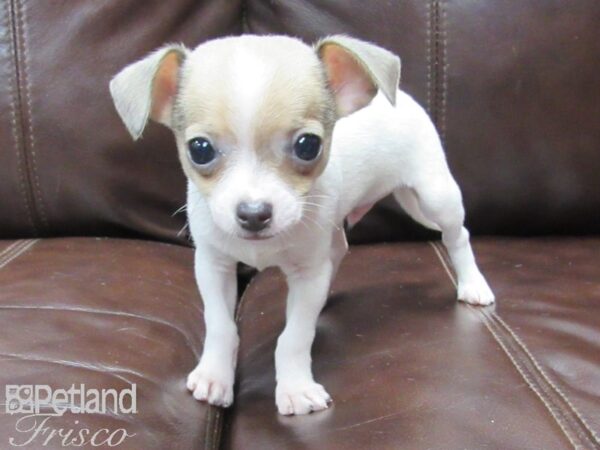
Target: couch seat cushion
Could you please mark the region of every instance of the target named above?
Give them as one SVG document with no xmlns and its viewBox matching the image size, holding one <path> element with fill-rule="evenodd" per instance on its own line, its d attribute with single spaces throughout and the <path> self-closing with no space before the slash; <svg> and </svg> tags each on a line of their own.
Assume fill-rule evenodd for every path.
<svg viewBox="0 0 600 450">
<path fill-rule="evenodd" d="M 294 448 L 364 448 L 529 449 L 598 448 L 600 397 L 600 268 L 598 264 L 600 240 L 477 240 L 474 245 L 481 267 L 498 296 L 497 306 L 480 309 L 456 303 L 452 275 L 439 245 L 420 243 L 353 247 L 343 263 L 320 321 L 313 350 L 313 368 L 317 381 L 323 383 L 335 401 L 328 411 L 300 417 L 279 417 L 274 404 L 273 350 L 284 323 L 285 282 L 279 271 L 269 270 L 259 274 L 248 288 L 238 309 L 241 329 L 241 344 L 236 402 L 226 418 L 225 447 L 239 449 Z"/>
<path fill-rule="evenodd" d="M 192 267 L 192 249 L 159 243 L 112 239 L 74 238 L 22 241 L 0 241 L 0 387 L 3 398 L 0 419 L 0 448 L 11 448 L 9 438 L 22 445 L 34 432 L 17 432 L 17 420 L 25 415 L 5 413 L 5 385 L 48 385 L 55 389 L 67 389 L 84 383 L 87 388 L 120 390 L 136 384 L 137 414 L 75 414 L 67 412 L 61 417 L 52 417 L 46 425 L 51 429 L 74 430 L 73 439 L 80 429 L 89 429 L 92 433 L 105 428 L 112 432 L 122 428 L 131 435 L 115 448 L 140 450 L 175 448 L 190 449 L 213 445 L 220 431 L 220 411 L 195 401 L 186 390 L 184 381 L 201 351 L 203 333 L 202 306 L 195 284 Z M 56 436 L 43 446 L 48 433 L 39 435 L 23 448 L 65 448 Z M 33 424 L 21 422 L 20 430 L 27 429 Z M 107 435 L 101 433 L 98 437 L 100 441 Z"/>
</svg>

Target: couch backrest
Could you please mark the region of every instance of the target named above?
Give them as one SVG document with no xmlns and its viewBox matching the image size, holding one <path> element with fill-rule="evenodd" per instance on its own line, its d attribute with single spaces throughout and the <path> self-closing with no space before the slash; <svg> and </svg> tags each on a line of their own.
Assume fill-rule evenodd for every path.
<svg viewBox="0 0 600 450">
<path fill-rule="evenodd" d="M 150 2 L 132 0 L 45 2 L 3 1 L 0 18 L 0 105 L 0 237 L 67 234 L 140 235 L 183 242 L 186 238 L 175 236 L 184 223 L 184 216 L 171 216 L 184 202 L 184 183 L 170 132 L 157 125 L 149 126 L 142 140 L 133 144 L 113 109 L 107 88 L 110 77 L 125 65 L 167 41 L 180 41 L 191 47 L 208 38 L 243 32 L 292 34 L 310 42 L 326 34 L 345 33 L 376 42 L 399 54 L 403 59 L 402 87 L 428 108 L 445 141 L 449 164 L 463 191 L 471 231 L 480 234 L 579 234 L 600 232 L 600 31 L 600 3 L 596 0 L 501 0 L 470 2 L 408 0 L 401 2 L 374 1 L 304 0 L 221 0 Z M 351 233 L 354 241 L 404 239 L 419 235 L 419 228 L 406 219 L 392 202 L 386 200 Z"/>
<path fill-rule="evenodd" d="M 185 185 L 170 132 L 159 126 L 148 127 L 141 141 L 134 143 L 115 112 L 108 89 L 109 80 L 120 69 L 166 42 L 182 42 L 190 46 L 211 38 L 241 32 L 240 2 L 236 0 L 208 0 L 198 1 L 80 0 L 68 2 L 9 0 L 0 3 L 0 126 L 0 237 L 77 234 L 112 235 L 140 234 L 160 239 L 174 239 L 184 222 L 183 215 L 173 218 L 172 213 L 185 202 Z"/>
</svg>

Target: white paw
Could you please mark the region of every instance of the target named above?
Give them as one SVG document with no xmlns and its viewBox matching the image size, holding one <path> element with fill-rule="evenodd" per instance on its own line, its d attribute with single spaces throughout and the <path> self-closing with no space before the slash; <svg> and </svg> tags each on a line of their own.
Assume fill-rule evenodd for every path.
<svg viewBox="0 0 600 450">
<path fill-rule="evenodd" d="M 332 400 L 330 396 L 320 384 L 312 382 L 298 384 L 288 383 L 283 385 L 278 384 L 276 390 L 276 402 L 279 413 L 283 415 L 301 415 L 316 411 L 327 409 Z"/>
<path fill-rule="evenodd" d="M 208 402 L 209 404 L 224 407 L 230 406 L 233 402 L 233 375 L 224 371 L 206 369 L 199 365 L 188 375 L 187 382 L 187 389 L 191 391 L 195 399 Z"/>
<path fill-rule="evenodd" d="M 492 304 L 495 300 L 495 297 L 486 280 L 481 274 L 477 274 L 473 279 L 461 282 L 458 285 L 458 300 L 474 305 L 479 305 L 483 306 Z"/>
</svg>

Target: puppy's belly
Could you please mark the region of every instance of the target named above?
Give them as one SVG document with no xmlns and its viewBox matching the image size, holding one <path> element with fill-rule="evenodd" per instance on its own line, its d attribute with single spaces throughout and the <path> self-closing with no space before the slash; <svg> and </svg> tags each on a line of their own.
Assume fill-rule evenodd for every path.
<svg viewBox="0 0 600 450">
<path fill-rule="evenodd" d="M 346 219 L 350 227 L 352 227 L 362 219 L 372 207 L 373 207 L 374 203 L 368 203 L 363 205 L 362 205 L 355 208 L 347 215 Z"/>
</svg>

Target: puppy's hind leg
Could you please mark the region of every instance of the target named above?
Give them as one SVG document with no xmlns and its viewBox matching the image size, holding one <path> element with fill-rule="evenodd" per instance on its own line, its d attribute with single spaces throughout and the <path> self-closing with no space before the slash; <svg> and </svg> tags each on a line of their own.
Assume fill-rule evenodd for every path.
<svg viewBox="0 0 600 450">
<path fill-rule="evenodd" d="M 418 199 L 414 190 L 404 187 L 402 188 L 397 188 L 393 193 L 395 199 L 410 216 L 417 222 L 426 227 L 437 231 L 441 231 L 440 227 L 437 224 L 426 218 L 420 208 Z"/>
<path fill-rule="evenodd" d="M 469 233 L 463 225 L 464 219 L 464 210 L 460 190 L 448 171 L 445 176 L 431 183 L 424 183 L 413 188 L 399 188 L 394 193 L 395 197 L 412 218 L 427 227 L 442 232 L 442 240 L 448 252 L 458 279 L 457 296 L 459 300 L 476 305 L 488 305 L 494 302 L 494 295 L 478 267 L 470 244 Z"/>
</svg>

